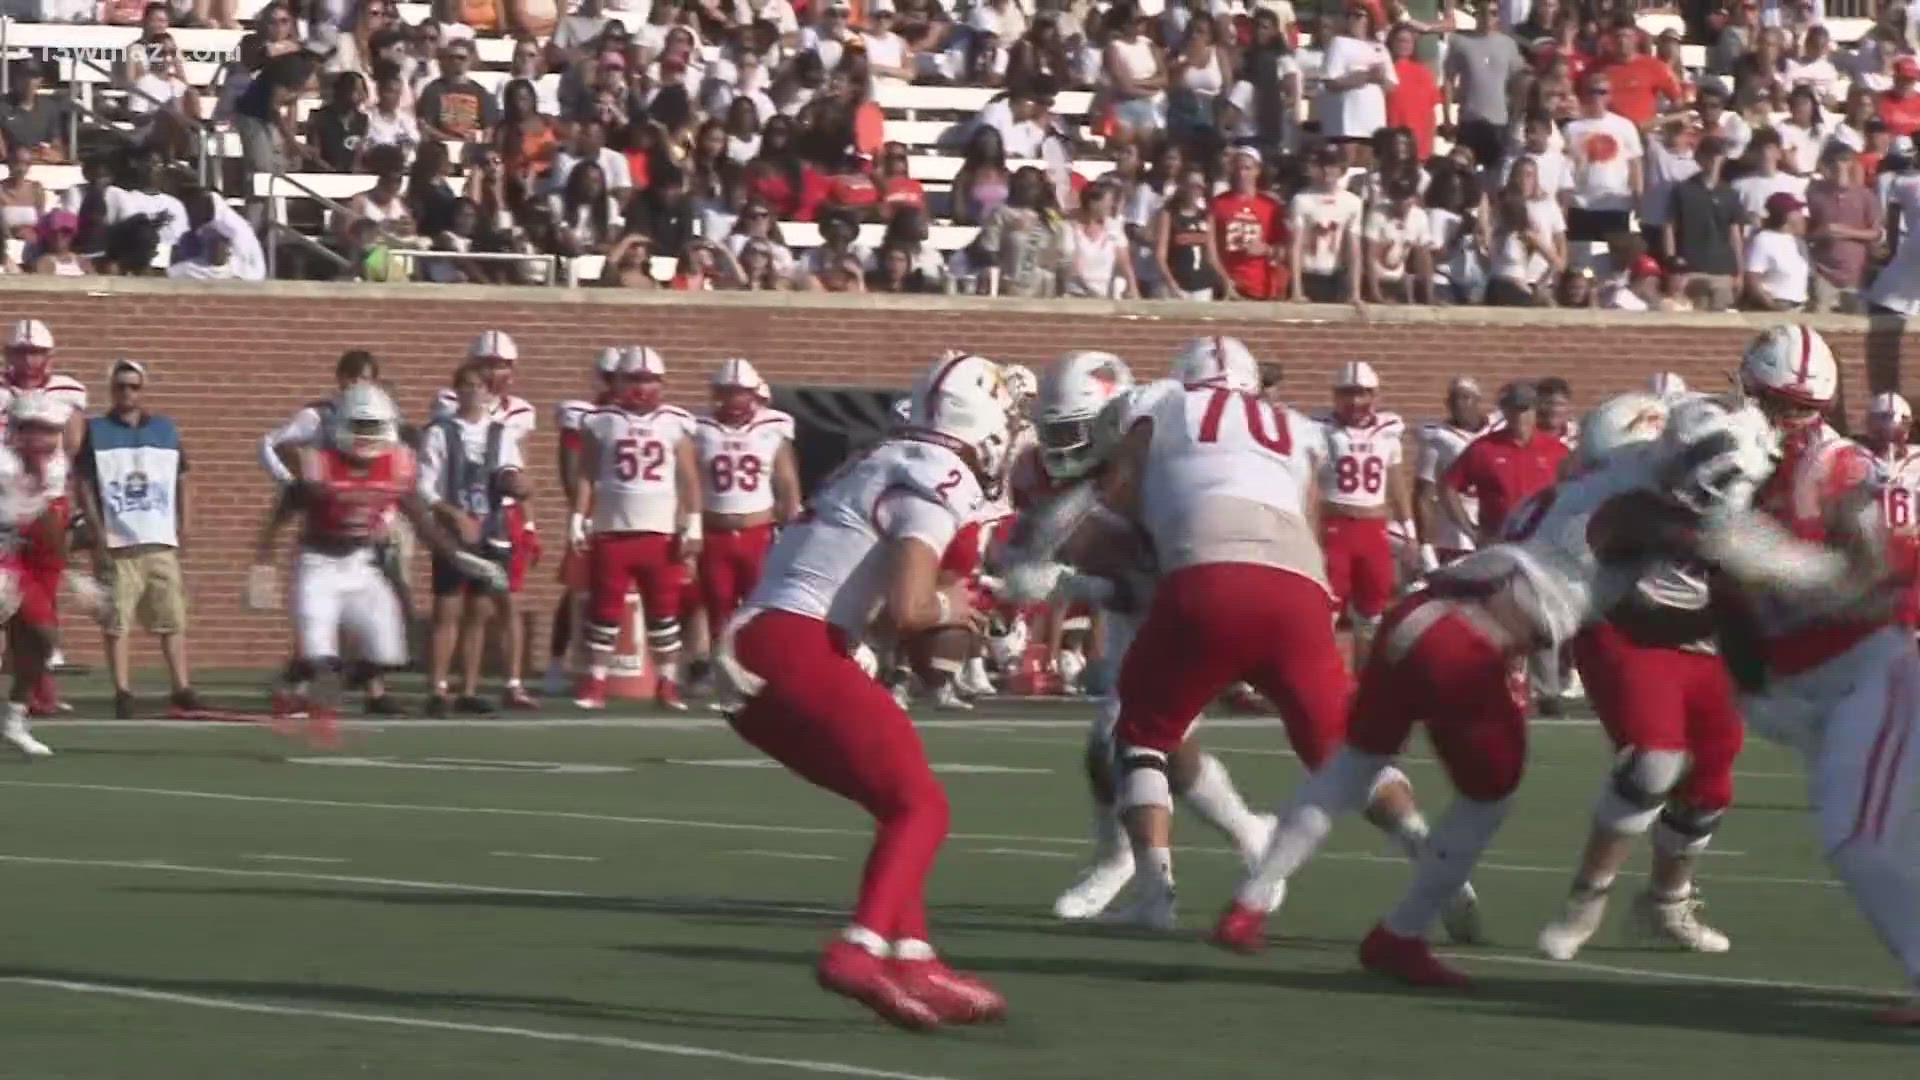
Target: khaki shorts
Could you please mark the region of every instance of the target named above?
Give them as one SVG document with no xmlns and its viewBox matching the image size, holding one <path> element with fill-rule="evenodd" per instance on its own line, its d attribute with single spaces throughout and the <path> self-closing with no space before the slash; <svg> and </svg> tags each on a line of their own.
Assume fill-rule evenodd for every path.
<svg viewBox="0 0 1920 1080">
<path fill-rule="evenodd" d="M 184 632 L 187 614 L 185 590 L 176 550 L 169 548 L 142 551 L 112 554 L 112 617 L 106 628 L 108 636 L 124 636 L 135 614 L 144 629 L 160 636 Z"/>
</svg>

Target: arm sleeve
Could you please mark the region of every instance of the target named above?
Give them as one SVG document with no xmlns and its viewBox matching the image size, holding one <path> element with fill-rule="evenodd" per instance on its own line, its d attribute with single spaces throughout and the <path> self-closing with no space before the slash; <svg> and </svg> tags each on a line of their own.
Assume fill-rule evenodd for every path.
<svg viewBox="0 0 1920 1080">
<path fill-rule="evenodd" d="M 302 408 L 287 424 L 268 433 L 262 440 L 260 454 L 261 465 L 277 483 L 283 485 L 292 483 L 296 478 L 280 458 L 278 451 L 283 445 L 308 445 L 315 441 L 320 429 L 320 418 L 314 408 Z"/>
</svg>

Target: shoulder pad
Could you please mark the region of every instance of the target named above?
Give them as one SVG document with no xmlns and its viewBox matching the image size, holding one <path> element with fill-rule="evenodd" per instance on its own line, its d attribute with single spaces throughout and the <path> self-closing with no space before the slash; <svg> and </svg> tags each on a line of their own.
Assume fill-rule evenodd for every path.
<svg viewBox="0 0 1920 1080">
<path fill-rule="evenodd" d="M 886 485 L 888 489 L 901 488 L 949 508 L 963 521 L 972 520 L 986 503 L 984 493 L 974 472 L 954 452 L 926 443 L 907 443 L 892 464 Z"/>
</svg>

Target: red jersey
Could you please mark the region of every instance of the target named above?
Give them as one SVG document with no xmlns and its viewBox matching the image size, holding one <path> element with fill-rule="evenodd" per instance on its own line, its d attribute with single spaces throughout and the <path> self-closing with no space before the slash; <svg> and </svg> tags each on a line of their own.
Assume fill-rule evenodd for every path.
<svg viewBox="0 0 1920 1080">
<path fill-rule="evenodd" d="M 1683 101 L 1683 92 L 1671 68 L 1655 57 L 1645 54 L 1637 54 L 1630 59 L 1606 65 L 1599 72 L 1610 80 L 1612 89 L 1611 109 L 1639 126 L 1644 126 L 1654 119 L 1660 111 L 1658 99 L 1662 97 L 1676 106 Z"/>
<path fill-rule="evenodd" d="M 1894 136 L 1913 135 L 1920 127 L 1920 93 L 1910 93 L 1903 97 L 1896 97 L 1890 91 L 1879 98 L 1876 113 Z"/>
<path fill-rule="evenodd" d="M 1235 289 L 1249 299 L 1276 300 L 1284 294 L 1289 284 L 1288 269 L 1272 263 L 1273 253 L 1284 248 L 1288 240 L 1285 211 L 1278 201 L 1267 195 L 1258 193 L 1248 196 L 1227 193 L 1216 197 L 1211 203 L 1210 214 L 1214 225 L 1221 261 Z M 1252 249 L 1263 242 L 1266 250 L 1256 255 Z"/>
<path fill-rule="evenodd" d="M 1524 500 L 1554 484 L 1560 464 L 1569 452 L 1567 445 L 1552 434 L 1537 429 L 1525 443 L 1517 441 L 1511 431 L 1503 428 L 1471 441 L 1446 470 L 1441 480 L 1456 491 L 1478 497 L 1479 523 L 1483 535 L 1500 536 L 1508 514 Z"/>
<path fill-rule="evenodd" d="M 405 496 L 415 490 L 417 467 L 412 449 L 398 447 L 364 464 L 354 462 L 339 450 L 307 448 L 301 451 L 301 476 L 309 500 L 306 512 L 305 538 L 321 542 L 357 544 L 372 541 Z"/>
<path fill-rule="evenodd" d="M 1757 506 L 1784 524 L 1799 539 L 1818 542 L 1828 540 L 1828 512 L 1852 489 L 1874 480 L 1879 470 L 1868 451 L 1822 424 L 1810 437 L 1787 446 L 1783 460 L 1755 497 Z M 1789 676 L 1821 665 L 1885 625 L 1885 620 L 1850 618 L 1806 618 L 1763 602 L 1757 613 L 1768 666 L 1775 676 Z"/>
</svg>

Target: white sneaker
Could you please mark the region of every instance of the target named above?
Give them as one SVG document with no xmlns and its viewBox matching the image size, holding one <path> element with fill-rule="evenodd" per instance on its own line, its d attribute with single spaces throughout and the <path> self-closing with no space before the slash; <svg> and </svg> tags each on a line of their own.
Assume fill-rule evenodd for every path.
<svg viewBox="0 0 1920 1080">
<path fill-rule="evenodd" d="M 736 694 L 730 691 L 718 691 L 707 704 L 707 708 L 712 712 L 724 714 L 738 711 L 744 704 L 743 700 Z"/>
<path fill-rule="evenodd" d="M 994 696 L 998 692 L 989 676 L 983 659 L 977 656 L 967 660 L 953 681 L 958 684 L 958 688 L 966 694 L 975 697 Z"/>
<path fill-rule="evenodd" d="M 1582 701 L 1586 698 L 1584 687 L 1577 669 L 1569 669 L 1558 697 L 1564 702 Z"/>
<path fill-rule="evenodd" d="M 1646 892 L 1636 897 L 1631 923 L 1634 936 L 1647 943 L 1671 945 L 1690 952 L 1720 954 L 1730 951 L 1730 939 L 1726 934 L 1700 920 L 1699 912 L 1703 904 L 1696 892 L 1680 900 L 1663 901 Z"/>
<path fill-rule="evenodd" d="M 970 711 L 974 709 L 974 704 L 962 697 L 951 680 L 939 688 L 935 695 L 935 705 L 938 709 L 953 711 Z"/>
<path fill-rule="evenodd" d="M 1607 900 L 1606 894 L 1601 892 L 1570 895 L 1565 902 L 1562 912 L 1542 929 L 1536 941 L 1540 951 L 1550 958 L 1563 961 L 1572 960 L 1599 929 L 1603 921 Z"/>
<path fill-rule="evenodd" d="M 1056 898 L 1053 907 L 1054 917 L 1067 921 L 1081 921 L 1098 918 L 1134 877 L 1134 863 L 1130 852 L 1122 852 L 1117 859 L 1097 862 L 1088 868 L 1074 884 Z"/>
<path fill-rule="evenodd" d="M 1476 893 L 1470 884 L 1465 884 L 1442 913 L 1442 925 L 1452 943 L 1462 945 L 1482 944 L 1485 940 L 1485 933 Z"/>
<path fill-rule="evenodd" d="M 47 746 L 32 735 L 24 718 L 12 717 L 0 724 L 0 738 L 28 758 L 42 758 L 52 756 L 53 751 Z"/>
<path fill-rule="evenodd" d="M 1136 875 L 1131 886 L 1121 900 L 1101 913 L 1095 920 L 1102 925 L 1165 932 L 1175 930 L 1179 926 L 1175 893 L 1161 884 Z"/>
</svg>

